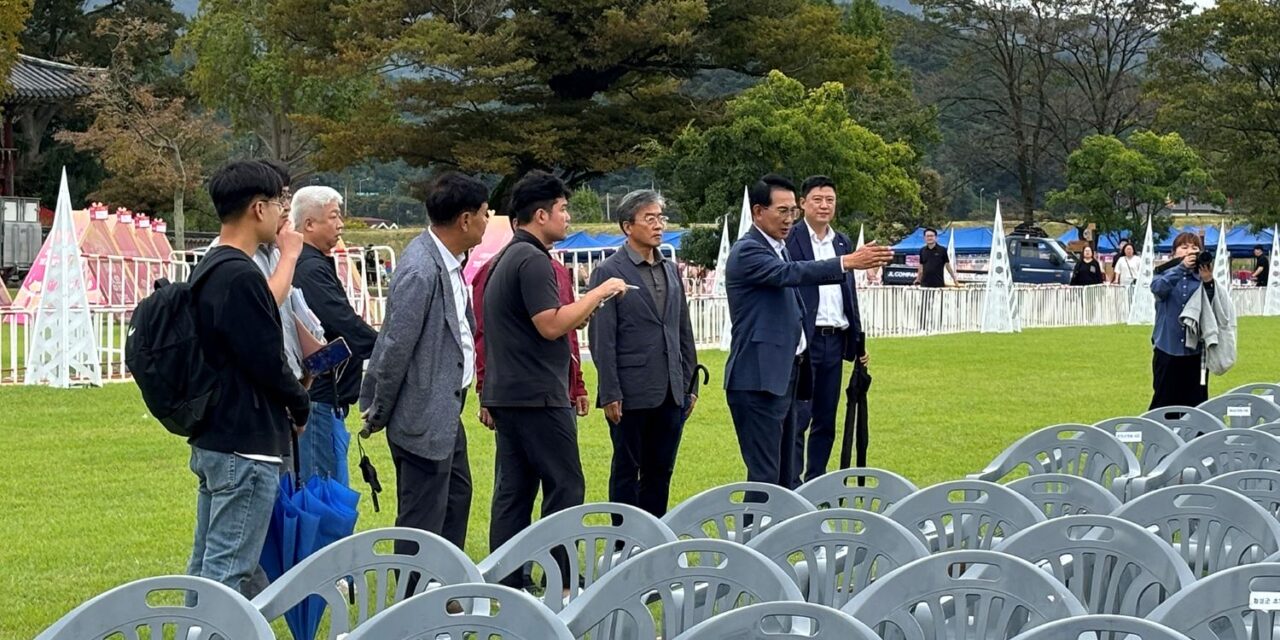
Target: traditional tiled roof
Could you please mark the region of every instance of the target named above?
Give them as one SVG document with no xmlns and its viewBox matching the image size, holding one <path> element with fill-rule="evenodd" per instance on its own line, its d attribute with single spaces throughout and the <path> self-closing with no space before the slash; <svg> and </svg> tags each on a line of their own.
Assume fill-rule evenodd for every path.
<svg viewBox="0 0 1280 640">
<path fill-rule="evenodd" d="M 73 99 L 88 94 L 91 90 L 89 76 L 101 70 L 95 68 L 75 66 L 20 54 L 10 71 L 8 85 L 0 90 L 0 102 L 16 104 L 38 102 L 54 102 Z"/>
</svg>

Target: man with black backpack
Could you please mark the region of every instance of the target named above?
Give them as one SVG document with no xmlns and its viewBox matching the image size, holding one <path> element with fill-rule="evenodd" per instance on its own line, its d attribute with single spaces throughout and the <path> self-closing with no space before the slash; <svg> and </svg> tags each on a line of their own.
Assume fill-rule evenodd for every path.
<svg viewBox="0 0 1280 640">
<path fill-rule="evenodd" d="M 289 369 L 283 350 L 283 336 L 280 315 L 265 277 L 250 258 L 260 244 L 274 240 L 284 208 L 281 178 L 268 166 L 254 161 L 234 161 L 220 168 L 209 180 L 209 192 L 221 224 L 219 245 L 208 252 L 192 274 L 191 295 L 195 305 L 197 333 L 205 362 L 216 374 L 215 397 L 192 429 L 190 467 L 199 480 L 194 546 L 187 573 L 215 580 L 251 597 L 260 585 L 252 579 L 260 557 L 278 488 L 281 460 L 291 449 L 291 431 L 307 424 L 310 406 L 308 393 Z"/>
</svg>

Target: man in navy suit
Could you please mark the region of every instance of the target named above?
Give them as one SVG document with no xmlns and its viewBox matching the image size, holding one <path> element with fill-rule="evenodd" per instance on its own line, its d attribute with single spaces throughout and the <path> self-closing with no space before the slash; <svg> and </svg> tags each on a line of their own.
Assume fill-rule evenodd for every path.
<svg viewBox="0 0 1280 640">
<path fill-rule="evenodd" d="M 805 307 L 804 328 L 812 374 L 813 387 L 811 400 L 797 403 L 796 439 L 793 462 L 796 473 L 803 467 L 803 481 L 808 481 L 825 474 L 835 437 L 835 423 L 843 376 L 843 363 L 858 358 L 863 365 L 867 363 L 853 273 L 846 272 L 841 283 L 799 287 L 798 291 Z M 800 205 L 803 212 L 803 221 L 793 225 L 786 242 L 789 255 L 796 261 L 825 260 L 853 253 L 853 247 L 848 237 L 831 226 L 837 203 L 835 184 L 829 177 L 819 175 L 807 178 L 802 184 Z M 805 445 L 806 431 L 809 435 L 807 452 Z"/>
<path fill-rule="evenodd" d="M 808 365 L 804 357 L 808 344 L 804 329 L 805 310 L 797 287 L 842 283 L 847 271 L 881 267 L 892 259 L 892 250 L 872 243 L 857 252 L 825 260 L 792 262 L 784 243 L 799 213 L 794 185 L 785 178 L 771 174 L 765 176 L 748 190 L 753 226 L 732 248 L 726 267 L 726 289 L 732 326 L 730 351 L 725 374 L 726 397 L 750 481 L 766 482 L 791 488 L 798 485 L 799 470 L 794 467 L 795 422 L 794 399 L 807 399 L 812 391 Z"/>
</svg>

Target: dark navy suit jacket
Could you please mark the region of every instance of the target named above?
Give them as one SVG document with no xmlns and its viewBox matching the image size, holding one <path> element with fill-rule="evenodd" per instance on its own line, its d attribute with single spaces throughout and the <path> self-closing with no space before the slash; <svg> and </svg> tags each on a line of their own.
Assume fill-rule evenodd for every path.
<svg viewBox="0 0 1280 640">
<path fill-rule="evenodd" d="M 853 272 L 845 272 L 841 287 L 844 314 L 849 323 L 843 354 L 844 359 L 852 361 L 861 355 L 862 349 L 859 337 L 862 331 L 855 281 Z M 792 260 L 797 261 L 811 261 L 815 258 L 809 226 L 802 221 L 792 227 L 786 242 L 787 249 Z M 813 343 L 819 299 L 819 285 L 809 285 L 797 288 L 805 307 L 804 327 L 809 344 Z M 849 238 L 844 234 L 832 228 L 828 231 L 836 233 L 833 245 L 837 258 L 853 252 L 854 248 Z"/>
<path fill-rule="evenodd" d="M 839 283 L 846 277 L 838 260 L 789 262 L 782 260 L 762 233 L 754 226 L 731 249 L 725 271 L 728 308 L 732 325 L 730 351 L 726 366 L 725 389 L 731 391 L 760 391 L 782 396 L 787 394 L 792 369 L 803 328 L 804 305 L 797 290 L 801 286 Z M 807 397 L 801 388 L 796 395 Z"/>
</svg>

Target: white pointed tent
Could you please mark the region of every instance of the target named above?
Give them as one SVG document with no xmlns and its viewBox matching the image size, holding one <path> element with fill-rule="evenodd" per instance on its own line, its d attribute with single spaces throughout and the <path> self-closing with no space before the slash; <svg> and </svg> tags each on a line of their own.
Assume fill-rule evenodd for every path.
<svg viewBox="0 0 1280 640">
<path fill-rule="evenodd" d="M 1274 316 L 1280 315 L 1280 224 L 1273 228 L 1273 238 L 1270 255 L 1269 281 L 1266 289 L 1263 315 Z"/>
<path fill-rule="evenodd" d="M 75 384 L 102 385 L 98 351 L 98 338 L 90 315 L 88 296 L 78 240 L 70 202 L 65 167 L 62 174 L 53 227 L 46 242 L 50 250 L 47 257 L 43 294 L 35 311 L 35 327 L 28 357 L 25 385 L 45 384 L 59 388 L 68 388 Z"/>
<path fill-rule="evenodd" d="M 726 235 L 722 235 L 721 252 L 718 258 L 716 268 L 716 291 L 718 295 L 724 295 L 724 272 L 729 252 L 729 245 Z M 751 212 L 747 187 L 744 186 L 743 199 L 738 228 L 737 238 L 741 239 L 750 229 L 752 225 Z M 722 327 L 720 348 L 727 351 L 730 347 L 732 322 L 726 308 Z M 727 235 L 728 229 L 727 219 L 724 230 Z"/>
<path fill-rule="evenodd" d="M 1231 258 L 1227 240 L 1227 229 L 1224 221 L 1220 228 L 1219 240 L 1217 245 L 1213 269 L 1213 277 L 1218 291 L 1227 293 L 1225 300 L 1226 304 L 1232 307 L 1234 312 L 1234 303 L 1229 294 L 1231 287 L 1230 259 Z"/>
<path fill-rule="evenodd" d="M 947 248 L 947 253 L 948 263 L 953 270 L 957 268 L 955 248 L 956 240 L 956 232 L 953 224 L 951 225 Z M 953 286 L 959 284 L 951 275 L 951 270 L 944 270 L 945 283 L 949 286 Z"/>
<path fill-rule="evenodd" d="M 1013 289 L 1010 263 L 1007 251 L 999 202 L 997 200 L 992 235 L 992 241 L 982 314 L 981 333 L 1006 333 L 1020 331 L 1020 324 L 1017 318 L 1015 294 Z"/>
<path fill-rule="evenodd" d="M 1141 267 L 1130 298 L 1130 305 L 1127 325 L 1153 325 L 1155 321 L 1155 298 L 1151 290 L 1151 286 L 1154 276 L 1155 244 L 1153 239 L 1152 220 L 1149 215 L 1142 247 L 1141 262 Z"/>
<path fill-rule="evenodd" d="M 867 270 L 856 270 L 854 273 L 855 285 L 860 288 L 870 285 L 870 278 Z M 860 225 L 859 233 L 855 249 L 855 251 L 861 249 L 865 244 L 865 225 Z"/>
</svg>

